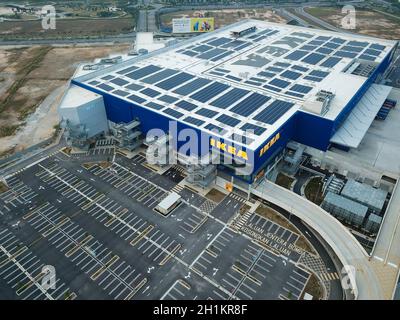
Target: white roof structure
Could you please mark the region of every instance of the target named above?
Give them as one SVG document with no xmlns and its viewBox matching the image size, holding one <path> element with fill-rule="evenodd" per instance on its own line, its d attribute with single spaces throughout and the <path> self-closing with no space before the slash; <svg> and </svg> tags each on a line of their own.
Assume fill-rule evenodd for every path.
<svg viewBox="0 0 400 320">
<path fill-rule="evenodd" d="M 249 129 L 254 130 L 253 134 L 247 134 L 248 139 L 240 142 L 248 148 L 255 150 L 276 132 L 278 128 L 297 112 L 305 102 L 322 90 L 332 92 L 334 96 L 326 113 L 319 116 L 334 120 L 368 78 L 351 72 L 363 61 L 375 65 L 382 61 L 396 44 L 396 42 L 368 37 L 266 22 L 255 20 L 245 20 L 240 22 L 157 51 L 75 79 L 96 89 L 164 115 L 207 132 L 216 129 L 220 131 L 219 136 L 226 140 L 233 140 L 232 134 L 244 135 L 244 130 Z M 239 37 L 232 32 L 243 32 Z"/>
<path fill-rule="evenodd" d="M 329 141 L 337 144 L 353 148 L 358 148 L 362 140 L 392 89 L 392 87 L 377 84 L 373 84 L 354 108 L 344 123 Z"/>
<path fill-rule="evenodd" d="M 181 199 L 181 196 L 178 194 L 174 192 L 172 192 L 157 205 L 157 209 L 158 208 L 164 211 L 168 211 L 169 208 L 174 204 Z"/>
</svg>

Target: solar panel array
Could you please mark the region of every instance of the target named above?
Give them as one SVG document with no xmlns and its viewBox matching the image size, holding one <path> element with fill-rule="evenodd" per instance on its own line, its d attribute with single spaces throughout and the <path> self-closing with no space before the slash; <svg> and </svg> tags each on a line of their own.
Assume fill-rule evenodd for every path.
<svg viewBox="0 0 400 320">
<path fill-rule="evenodd" d="M 375 61 L 386 47 L 380 44 L 363 41 L 347 40 L 340 37 L 323 36 L 302 32 L 294 32 L 285 36 L 279 36 L 279 30 L 266 29 L 251 33 L 237 39 L 226 36 L 209 38 L 187 46 L 176 51 L 184 55 L 214 62 L 241 52 L 250 46 L 258 46 L 256 51 L 241 54 L 240 58 L 233 61 L 236 66 L 250 66 L 256 68 L 256 72 L 248 77 L 235 74 L 228 64 L 218 62 L 218 66 L 209 68 L 205 75 L 213 75 L 212 79 L 194 75 L 184 71 L 160 66 L 156 63 L 131 66 L 88 82 L 88 84 L 126 99 L 137 105 L 144 106 L 191 125 L 209 130 L 219 130 L 221 135 L 232 138 L 232 132 L 250 130 L 252 133 L 239 135 L 243 143 L 250 144 L 256 137 L 270 131 L 267 129 L 296 106 L 293 99 L 304 99 L 312 91 L 315 84 L 329 76 L 330 70 L 347 57 Z M 259 88 L 258 92 L 248 87 L 240 88 L 227 84 L 234 82 Z M 285 98 L 289 97 L 288 101 L 272 98 L 268 91 L 276 93 Z M 273 37 L 269 45 L 259 47 L 260 41 Z"/>
</svg>

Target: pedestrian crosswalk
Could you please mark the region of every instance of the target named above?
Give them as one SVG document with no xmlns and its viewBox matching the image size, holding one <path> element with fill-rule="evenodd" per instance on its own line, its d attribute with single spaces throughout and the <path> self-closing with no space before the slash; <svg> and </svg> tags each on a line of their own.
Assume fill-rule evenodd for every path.
<svg viewBox="0 0 400 320">
<path fill-rule="evenodd" d="M 172 168 L 176 171 L 180 173 L 182 175 L 186 176 L 186 173 L 184 168 L 180 166 L 175 164 L 175 165 L 172 166 L 171 168 Z"/>
<path fill-rule="evenodd" d="M 319 274 L 322 279 L 322 280 L 326 281 L 330 281 L 339 280 L 340 278 L 337 272 L 324 272 Z"/>
<path fill-rule="evenodd" d="M 229 194 L 229 196 L 230 197 L 240 202 L 245 203 L 246 201 L 246 199 L 240 196 L 233 193 Z"/>
<path fill-rule="evenodd" d="M 239 229 L 243 227 L 247 222 L 247 221 L 250 217 L 252 214 L 251 212 L 247 212 L 243 214 L 244 215 L 239 214 L 233 223 L 233 226 Z"/>
<path fill-rule="evenodd" d="M 176 193 L 179 194 L 184 188 L 184 186 L 179 185 L 175 185 L 171 190 Z"/>
</svg>

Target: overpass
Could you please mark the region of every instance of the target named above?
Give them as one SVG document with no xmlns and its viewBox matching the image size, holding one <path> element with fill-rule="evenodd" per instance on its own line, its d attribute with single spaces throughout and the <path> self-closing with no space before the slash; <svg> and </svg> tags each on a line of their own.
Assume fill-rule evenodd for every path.
<svg viewBox="0 0 400 320">
<path fill-rule="evenodd" d="M 350 277 L 351 287 L 353 293 L 356 299 L 363 300 L 374 300 L 391 299 L 393 291 L 386 287 L 381 285 L 380 276 L 383 264 L 375 259 L 371 259 L 369 255 L 347 228 L 346 228 L 336 219 L 317 205 L 298 195 L 284 188 L 264 179 L 259 185 L 251 189 L 251 193 L 286 210 L 298 217 L 312 228 L 317 231 L 322 238 L 326 241 L 337 256 L 343 265 L 353 266 L 355 269 L 354 277 Z"/>
</svg>

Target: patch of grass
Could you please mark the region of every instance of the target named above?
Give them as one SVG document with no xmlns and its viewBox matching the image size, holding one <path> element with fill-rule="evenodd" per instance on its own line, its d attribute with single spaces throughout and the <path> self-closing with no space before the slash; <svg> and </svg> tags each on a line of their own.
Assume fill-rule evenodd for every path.
<svg viewBox="0 0 400 320">
<path fill-rule="evenodd" d="M 6 185 L 1 181 L 0 182 L 0 193 L 2 193 L 9 190 L 8 186 Z"/>
<path fill-rule="evenodd" d="M 287 189 L 290 189 L 292 182 L 293 184 L 294 178 L 288 176 L 282 173 L 279 173 L 275 182 L 277 184 Z"/>
<path fill-rule="evenodd" d="M 306 198 L 311 201 L 319 205 L 322 203 L 323 199 L 323 194 L 322 190 L 323 188 L 323 184 L 322 177 L 314 177 L 306 185 L 304 190 Z"/>
<path fill-rule="evenodd" d="M 19 125 L 2 125 L 0 128 L 0 138 L 14 135 L 17 130 L 19 127 Z"/>
<path fill-rule="evenodd" d="M 307 293 L 313 296 L 313 300 L 319 300 L 323 299 L 323 288 L 321 283 L 317 277 L 312 273 L 306 285 L 302 295 L 300 299 L 304 299 L 304 294 Z"/>
<path fill-rule="evenodd" d="M 205 197 L 217 203 L 221 202 L 225 197 L 226 195 L 218 190 L 214 188 L 213 187 L 205 196 Z"/>
</svg>

